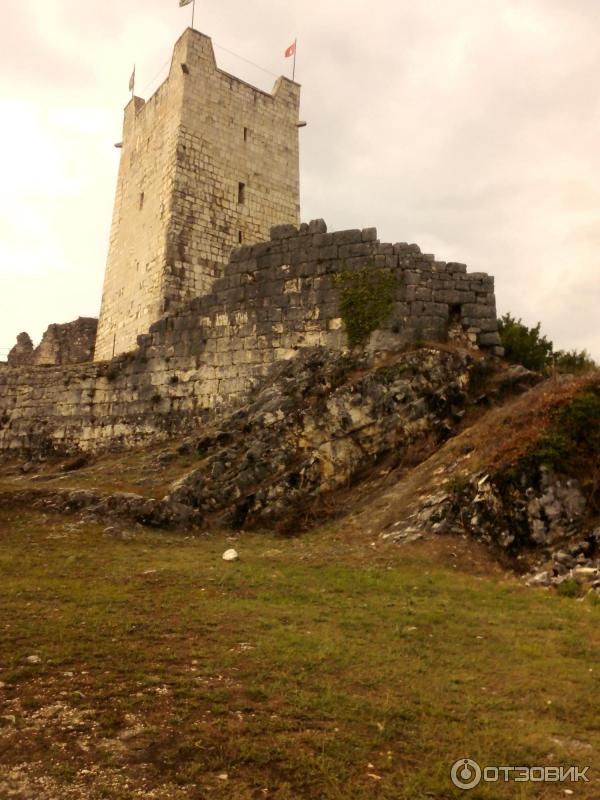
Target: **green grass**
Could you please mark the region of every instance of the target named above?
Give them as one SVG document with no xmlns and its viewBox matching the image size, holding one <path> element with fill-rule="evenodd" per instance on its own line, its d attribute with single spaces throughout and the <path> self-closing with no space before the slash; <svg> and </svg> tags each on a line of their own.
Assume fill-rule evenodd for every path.
<svg viewBox="0 0 600 800">
<path fill-rule="evenodd" d="M 82 798 L 134 798 L 134 788 L 161 798 L 212 798 L 305 800 L 426 800 L 564 797 L 563 787 L 537 784 L 491 784 L 465 794 L 451 786 L 448 769 L 460 757 L 471 757 L 485 764 L 570 764 L 600 766 L 599 669 L 597 665 L 600 606 L 528 588 L 497 574 L 459 572 L 444 548 L 372 546 L 331 526 L 298 539 L 282 539 L 269 534 L 244 534 L 234 544 L 242 556 L 238 563 L 224 563 L 220 554 L 233 543 L 222 533 L 200 539 L 141 531 L 129 542 L 103 535 L 102 528 L 21 510 L 0 511 L 0 682 L 0 700 L 18 722 L 0 727 L 0 789 L 3 769 L 30 762 L 31 775 L 48 775 L 59 789 L 84 780 L 82 769 L 96 770 Z M 45 709 L 58 702 L 78 718 L 77 724 L 60 714 L 45 716 Z M 597 783 L 573 787 L 577 798 L 598 797 Z M 41 664 L 28 664 L 29 655 L 40 655 Z"/>
</svg>

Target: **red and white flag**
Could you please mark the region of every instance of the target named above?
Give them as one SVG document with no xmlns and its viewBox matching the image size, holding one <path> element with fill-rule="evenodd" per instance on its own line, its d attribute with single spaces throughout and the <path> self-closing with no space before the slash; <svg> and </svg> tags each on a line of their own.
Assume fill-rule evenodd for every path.
<svg viewBox="0 0 600 800">
<path fill-rule="evenodd" d="M 295 42 L 289 46 L 286 50 L 285 53 L 285 57 L 288 58 L 296 55 L 296 42 Z"/>
</svg>

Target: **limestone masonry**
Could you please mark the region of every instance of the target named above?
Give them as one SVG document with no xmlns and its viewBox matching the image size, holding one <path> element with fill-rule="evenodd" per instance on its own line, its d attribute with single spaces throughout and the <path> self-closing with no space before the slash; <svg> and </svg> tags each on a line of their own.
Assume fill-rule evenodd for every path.
<svg viewBox="0 0 600 800">
<path fill-rule="evenodd" d="M 299 173 L 298 118 L 301 87 L 282 76 L 270 95 L 218 69 L 210 38 L 189 28 L 175 45 L 169 76 L 147 103 L 135 96 L 125 109 L 121 157 L 96 348 L 97 361 L 134 349 L 136 338 L 165 313 L 174 313 L 185 301 L 207 293 L 236 245 L 264 240 L 275 223 L 299 223 Z"/>
<path fill-rule="evenodd" d="M 209 415 L 247 401 L 259 384 L 301 351 L 318 346 L 340 354 L 356 346 L 370 352 L 398 350 L 413 343 L 458 338 L 469 346 L 500 353 L 493 278 L 483 273 L 468 273 L 465 264 L 439 262 L 412 243 L 381 244 L 375 228 L 328 232 L 323 219 L 299 225 L 298 129 L 299 85 L 281 77 L 271 96 L 217 69 L 210 38 L 188 29 L 175 46 L 169 77 L 147 103 L 137 97 L 126 107 L 122 152 L 103 298 L 93 361 L 96 320 L 81 319 L 67 325 L 50 326 L 38 348 L 22 333 L 6 364 L 0 362 L 0 453 L 32 456 L 123 447 L 198 430 Z M 353 334 L 367 322 L 367 331 L 358 341 Z"/>
<path fill-rule="evenodd" d="M 384 269 L 395 278 L 391 314 L 371 336 L 366 349 L 375 350 L 397 349 L 416 340 L 446 340 L 453 330 L 461 332 L 476 347 L 495 348 L 499 345 L 493 279 L 483 273 L 468 273 L 464 264 L 442 262 L 420 252 L 416 245 L 379 243 L 375 228 L 328 233 L 324 221 L 316 220 L 297 229 L 293 225 L 276 226 L 269 241 L 239 248 L 209 294 L 193 299 L 183 309 L 152 324 L 148 333 L 139 336 L 136 350 L 109 361 L 68 367 L 0 367 L 0 450 L 24 453 L 70 452 L 126 446 L 197 429 L 208 413 L 244 400 L 277 363 L 294 357 L 301 349 L 320 346 L 340 351 L 347 350 L 347 338 L 340 312 L 340 284 L 335 277 L 365 269 Z"/>
</svg>

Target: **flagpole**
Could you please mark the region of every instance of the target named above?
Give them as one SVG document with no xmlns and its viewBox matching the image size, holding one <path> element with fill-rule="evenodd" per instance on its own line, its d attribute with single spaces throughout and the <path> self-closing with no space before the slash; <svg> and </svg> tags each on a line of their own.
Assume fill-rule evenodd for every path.
<svg viewBox="0 0 600 800">
<path fill-rule="evenodd" d="M 297 39 L 295 39 L 294 46 L 294 53 L 293 74 L 293 81 L 295 81 L 296 62 L 297 46 Z"/>
<path fill-rule="evenodd" d="M 192 21 L 191 26 L 193 30 L 194 28 L 195 10 L 195 0 L 193 0 L 192 9 Z"/>
</svg>

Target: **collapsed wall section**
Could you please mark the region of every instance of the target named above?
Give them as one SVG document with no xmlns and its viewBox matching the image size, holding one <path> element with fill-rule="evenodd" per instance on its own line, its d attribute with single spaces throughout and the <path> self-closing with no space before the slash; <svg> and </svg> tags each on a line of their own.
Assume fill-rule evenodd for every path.
<svg viewBox="0 0 600 800">
<path fill-rule="evenodd" d="M 138 337 L 137 350 L 108 362 L 68 368 L 0 368 L 0 452 L 68 452 L 126 446 L 197 429 L 209 413 L 244 400 L 275 364 L 294 357 L 302 348 L 321 346 L 341 351 L 347 348 L 347 329 L 340 313 L 341 286 L 338 277 L 362 270 L 383 270 L 394 278 L 394 294 L 389 314 L 365 344 L 369 349 L 392 350 L 418 340 L 446 340 L 452 327 L 457 325 L 476 347 L 497 348 L 500 342 L 497 329 L 493 278 L 482 273 L 467 273 L 465 265 L 436 261 L 433 256 L 422 254 L 416 245 L 379 243 L 375 228 L 328 233 L 322 220 L 296 228 L 290 224 L 273 228 L 271 241 L 239 248 L 209 295 L 192 300 L 182 311 L 153 323 L 148 333 Z"/>
<path fill-rule="evenodd" d="M 9 366 L 64 365 L 88 362 L 93 359 L 98 320 L 96 318 L 81 317 L 69 323 L 53 324 L 49 325 L 45 332 L 39 345 L 34 349 L 31 339 L 27 333 L 20 333 L 17 338 L 17 342 L 8 355 L 7 362 Z"/>
</svg>

